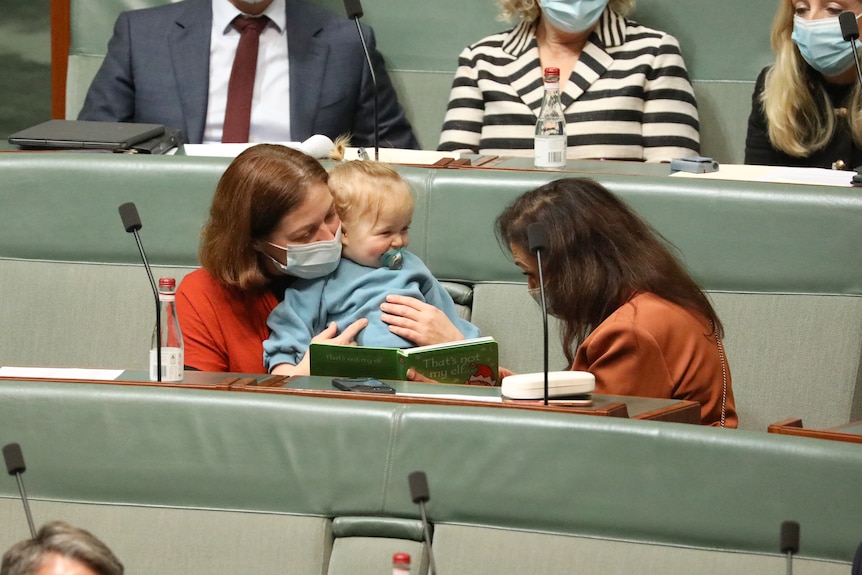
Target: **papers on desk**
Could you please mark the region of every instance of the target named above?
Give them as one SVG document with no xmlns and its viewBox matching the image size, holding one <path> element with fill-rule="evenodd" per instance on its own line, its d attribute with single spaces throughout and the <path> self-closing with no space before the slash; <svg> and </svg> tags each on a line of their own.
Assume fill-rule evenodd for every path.
<svg viewBox="0 0 862 575">
<path fill-rule="evenodd" d="M 419 150 L 392 148 L 379 148 L 379 161 L 394 164 L 431 165 L 443 159 L 460 159 L 461 155 L 459 152 L 441 152 L 429 150 Z M 374 160 L 375 150 L 372 146 L 363 148 L 349 147 L 345 148 L 345 160 L 370 159 Z"/>
<path fill-rule="evenodd" d="M 184 144 L 183 149 L 185 155 L 190 156 L 235 157 L 248 148 L 264 142 L 254 142 L 252 143 L 221 143 L 199 144 Z M 302 142 L 270 142 L 295 149 L 319 159 L 326 159 L 334 148 L 334 144 L 331 139 L 324 135 L 316 134 Z"/>
<path fill-rule="evenodd" d="M 769 166 L 747 165 L 721 164 L 718 171 L 709 173 L 700 173 L 676 172 L 671 174 L 672 177 L 686 177 L 702 179 L 710 179 L 765 182 L 850 187 L 855 171 L 847 171 L 818 168 L 808 168 Z"/>
<path fill-rule="evenodd" d="M 89 369 L 69 368 L 29 367 L 0 366 L 0 377 L 19 378 L 46 379 L 65 379 L 109 381 L 118 379 L 124 370 Z"/>
<path fill-rule="evenodd" d="M 390 148 L 379 148 L 379 161 L 396 164 L 431 165 L 443 159 L 460 159 L 460 152 L 439 152 L 433 151 Z M 259 143 L 231 143 L 187 144 L 183 145 L 183 152 L 188 156 L 235 157 L 248 148 L 258 144 Z M 334 143 L 328 137 L 321 135 L 315 135 L 302 142 L 272 142 L 299 150 L 313 157 L 320 159 L 327 159 L 334 148 Z M 369 159 L 374 159 L 375 151 L 373 147 L 364 148 L 352 147 L 346 147 L 344 153 L 344 160 Z"/>
</svg>

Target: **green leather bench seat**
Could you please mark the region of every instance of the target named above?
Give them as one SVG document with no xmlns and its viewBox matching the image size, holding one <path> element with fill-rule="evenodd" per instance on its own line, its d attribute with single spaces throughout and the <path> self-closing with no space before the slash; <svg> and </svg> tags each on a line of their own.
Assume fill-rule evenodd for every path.
<svg viewBox="0 0 862 575">
<path fill-rule="evenodd" d="M 856 445 L 746 431 L 729 431 L 688 425 L 484 407 L 455 407 L 220 391 L 6 380 L 0 383 L 0 440 L 20 442 L 28 467 L 24 479 L 37 523 L 58 517 L 95 531 L 125 560 L 129 573 L 291 573 L 368 574 L 386 571 L 393 550 L 409 549 L 419 563 L 418 510 L 409 497 L 407 475 L 416 469 L 427 472 L 431 496 L 427 511 L 435 526 L 434 548 L 439 573 L 676 573 L 781 572 L 785 560 L 778 552 L 779 525 L 790 518 L 803 526 L 798 573 L 845 574 L 862 533 L 862 500 L 857 496 L 862 454 Z M 0 481 L 0 548 L 28 534 L 13 478 Z"/>
<path fill-rule="evenodd" d="M 727 330 L 726 344 L 742 427 L 761 430 L 784 417 L 802 417 L 806 427 L 827 427 L 862 418 L 862 293 L 862 196 L 854 189 L 613 174 L 606 171 L 592 176 L 626 199 L 674 245 L 699 282 L 709 291 Z M 229 160 L 216 158 L 127 156 L 118 154 L 18 153 L 0 155 L 0 283 L 3 289 L 0 365 L 60 365 L 144 369 L 152 320 L 152 298 L 133 237 L 124 232 L 116 207 L 127 201 L 136 202 L 143 224 L 141 238 L 157 274 L 181 277 L 196 266 L 198 239 L 215 185 Z M 399 169 L 416 193 L 416 208 L 411 233 L 411 248 L 466 306 L 465 315 L 500 342 L 502 365 L 521 372 L 541 370 L 541 321 L 538 308 L 526 292 L 522 277 L 492 234 L 494 219 L 515 196 L 562 174 L 505 170 L 464 170 L 405 167 Z M 566 367 L 559 345 L 551 345 L 551 368 Z"/>
</svg>

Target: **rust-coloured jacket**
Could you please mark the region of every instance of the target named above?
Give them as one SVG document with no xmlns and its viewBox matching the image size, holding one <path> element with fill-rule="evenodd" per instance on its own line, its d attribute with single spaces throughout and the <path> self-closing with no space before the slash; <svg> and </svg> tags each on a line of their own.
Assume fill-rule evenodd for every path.
<svg viewBox="0 0 862 575">
<path fill-rule="evenodd" d="M 731 382 L 730 370 L 725 357 L 726 388 L 716 337 L 708 320 L 702 316 L 650 293 L 639 293 L 614 312 L 591 333 L 577 349 L 573 369 L 592 372 L 596 378 L 596 393 L 690 400 L 701 403 L 701 420 L 703 424 L 720 425 L 722 404 L 724 397 L 725 427 L 737 427 L 738 422 Z"/>
</svg>

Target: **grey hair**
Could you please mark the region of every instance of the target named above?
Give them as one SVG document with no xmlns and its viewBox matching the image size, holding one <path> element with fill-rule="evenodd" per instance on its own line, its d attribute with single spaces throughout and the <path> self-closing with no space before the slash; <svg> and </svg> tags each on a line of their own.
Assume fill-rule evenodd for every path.
<svg viewBox="0 0 862 575">
<path fill-rule="evenodd" d="M 34 575 L 49 555 L 58 555 L 76 560 L 99 575 L 123 575 L 124 571 L 123 565 L 105 544 L 89 532 L 60 521 L 53 521 L 42 525 L 35 538 L 22 541 L 14 545 L 3 555 L 0 567 L 0 575 Z"/>
</svg>

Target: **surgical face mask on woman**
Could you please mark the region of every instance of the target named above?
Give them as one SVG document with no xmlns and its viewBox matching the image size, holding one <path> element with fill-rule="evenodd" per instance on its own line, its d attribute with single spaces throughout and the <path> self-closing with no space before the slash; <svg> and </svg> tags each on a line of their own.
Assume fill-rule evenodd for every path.
<svg viewBox="0 0 862 575">
<path fill-rule="evenodd" d="M 794 19 L 793 30 L 791 37 L 792 41 L 796 44 L 806 62 L 814 69 L 827 76 L 835 76 L 844 72 L 852 66 L 854 62 L 853 53 L 848 42 L 844 40 L 838 17 L 825 18 L 814 20 L 807 20 L 797 15 Z"/>
<path fill-rule="evenodd" d="M 266 254 L 277 268 L 285 274 L 305 279 L 315 279 L 332 273 L 337 267 L 340 261 L 342 248 L 341 239 L 341 226 L 340 224 L 333 239 L 302 244 L 281 246 L 267 241 L 270 246 L 286 251 L 286 265 Z"/>
<path fill-rule="evenodd" d="M 572 34 L 581 33 L 589 29 L 597 22 L 608 3 L 608 0 L 540 0 L 540 6 L 543 15 L 551 25 L 558 29 Z"/>
<path fill-rule="evenodd" d="M 546 290 L 545 298 L 547 302 L 547 311 L 549 316 L 560 319 L 561 317 L 557 311 L 555 310 L 553 302 L 550 297 Z M 542 305 L 541 291 L 538 287 L 536 288 L 528 288 L 528 292 L 529 294 L 539 306 L 541 309 Z"/>
</svg>

